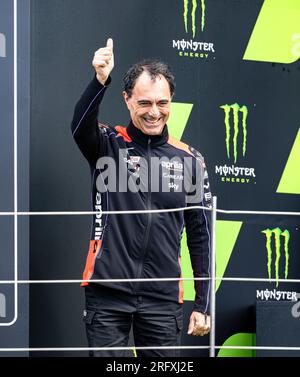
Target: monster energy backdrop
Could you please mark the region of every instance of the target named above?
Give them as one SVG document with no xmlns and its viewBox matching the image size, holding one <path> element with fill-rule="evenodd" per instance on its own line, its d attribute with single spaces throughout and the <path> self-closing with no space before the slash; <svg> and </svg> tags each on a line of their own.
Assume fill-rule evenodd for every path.
<svg viewBox="0 0 300 377">
<path fill-rule="evenodd" d="M 9 0 L 0 0 L 0 7 L 0 194 L 0 212 L 25 211 L 29 210 L 29 86 L 29 1 L 25 0 L 19 6 L 18 17 L 14 17 L 15 1 Z M 6 284 L 0 283 L 0 348 L 29 347 L 29 320 L 28 316 L 29 306 L 29 288 L 25 285 Z M 12 281 L 16 279 L 27 280 L 29 276 L 29 223 L 28 218 L 19 218 L 16 224 L 13 216 L 2 216 L 0 218 L 0 281 Z M 16 179 L 18 183 L 17 206 L 15 206 L 14 197 L 15 170 L 14 161 L 14 139 L 17 135 L 18 173 Z M 12 352 L 0 353 L 0 356 L 23 356 L 29 353 Z M 17 228 L 17 240 L 13 237 Z M 15 135 L 14 125 L 18 127 Z M 18 77 L 18 85 L 16 86 L 16 77 Z M 17 55 L 15 48 L 18 44 Z"/>
<path fill-rule="evenodd" d="M 132 63 L 147 57 L 157 57 L 169 63 L 175 75 L 177 83 L 169 126 L 171 134 L 199 150 L 205 156 L 213 192 L 218 198 L 218 209 L 300 211 L 300 205 L 300 117 L 299 100 L 300 70 L 300 2 L 296 0 L 125 0 L 30 0 L 31 41 L 30 48 L 31 65 L 30 182 L 30 211 L 75 211 L 90 210 L 90 174 L 88 166 L 71 138 L 70 127 L 74 106 L 93 74 L 91 62 L 94 53 L 110 37 L 114 38 L 115 62 L 111 85 L 104 98 L 100 120 L 112 125 L 128 123 L 128 113 L 121 96 L 123 74 Z M 274 281 L 216 281 L 216 346 L 283 345 L 283 335 L 268 341 L 261 332 L 266 307 L 274 315 L 274 309 L 295 328 L 300 324 L 300 309 L 297 302 L 300 285 L 293 283 L 284 283 L 285 279 L 300 278 L 300 262 L 299 217 L 218 214 L 217 233 L 217 277 L 274 279 Z M 45 216 L 30 218 L 30 279 L 81 279 L 87 252 L 91 218 L 87 216 Z M 82 319 L 84 293 L 78 284 L 43 285 L 30 286 L 30 346 L 35 347 L 87 347 Z M 184 284 L 184 318 L 183 345 L 207 345 L 210 339 L 187 336 L 186 330 L 194 296 L 193 283 Z M 0 23 L 0 65 L 4 64 L 9 38 L 7 30 Z M 256 356 L 258 351 L 217 349 L 217 356 Z M 182 242 L 183 277 L 192 277 L 185 236 Z M 208 356 L 208 350 L 182 350 L 182 356 Z M 294 340 L 292 332 L 284 334 L 290 341 L 288 345 L 300 346 L 300 340 Z M 9 158 L 1 148 L 1 163 Z M 11 183 L 6 180 L 1 186 L 2 191 Z M 289 305 L 267 305 L 284 301 Z M 3 210 L 12 202 L 9 196 Z M 12 132 L 8 126 L 5 136 Z M 71 353 L 55 353 L 61 356 Z"/>
</svg>

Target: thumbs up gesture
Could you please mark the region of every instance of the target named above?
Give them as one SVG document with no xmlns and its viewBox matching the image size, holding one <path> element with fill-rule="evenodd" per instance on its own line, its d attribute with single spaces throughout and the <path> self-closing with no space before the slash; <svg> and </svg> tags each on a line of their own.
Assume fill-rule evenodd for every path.
<svg viewBox="0 0 300 377">
<path fill-rule="evenodd" d="M 110 37 L 107 41 L 106 47 L 101 48 L 95 52 L 94 58 L 93 59 L 92 64 L 96 72 L 96 76 L 99 82 L 103 85 L 104 85 L 114 67 L 113 41 Z"/>
</svg>

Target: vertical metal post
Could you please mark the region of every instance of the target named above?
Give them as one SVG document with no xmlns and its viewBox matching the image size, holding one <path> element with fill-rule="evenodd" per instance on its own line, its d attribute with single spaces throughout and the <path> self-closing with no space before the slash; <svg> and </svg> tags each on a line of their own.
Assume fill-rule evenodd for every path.
<svg viewBox="0 0 300 377">
<path fill-rule="evenodd" d="M 214 196 L 212 201 L 211 222 L 211 279 L 210 302 L 210 310 L 211 320 L 210 343 L 210 352 L 209 357 L 215 357 L 215 335 L 216 301 L 215 291 L 216 283 L 215 285 L 216 279 L 216 232 L 217 210 L 217 198 L 218 197 Z"/>
<path fill-rule="evenodd" d="M 14 317 L 10 324 L 13 325 L 17 321 L 18 315 L 18 285 L 17 281 L 18 279 L 18 214 L 17 216 L 18 208 L 18 138 L 17 134 L 18 116 L 18 56 L 18 30 L 17 26 L 18 18 L 18 1 L 14 0 L 14 260 L 14 297 L 14 304 L 15 308 Z"/>
<path fill-rule="evenodd" d="M 17 40 L 17 30 L 18 32 L 17 23 L 17 4 L 18 0 L 14 0 L 13 7 L 13 18 L 14 28 L 13 26 L 14 33 L 13 40 L 14 62 L 13 75 L 14 79 L 13 83 L 14 87 L 14 142 L 13 140 L 14 148 L 14 169 L 13 173 L 14 177 L 14 316 L 11 322 L 1 322 L 0 327 L 5 326 L 11 326 L 17 321 L 18 315 L 18 213 L 17 215 L 18 209 L 18 162 L 17 155 L 18 157 L 17 149 L 18 145 L 17 144 L 18 140 L 17 136 L 18 108 L 18 97 L 17 74 L 18 74 L 17 63 L 18 59 L 17 54 L 18 49 Z"/>
</svg>

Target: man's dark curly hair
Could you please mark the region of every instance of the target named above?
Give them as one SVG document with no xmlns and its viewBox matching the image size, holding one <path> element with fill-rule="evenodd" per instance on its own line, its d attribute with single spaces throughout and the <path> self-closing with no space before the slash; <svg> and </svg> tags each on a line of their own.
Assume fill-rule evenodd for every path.
<svg viewBox="0 0 300 377">
<path fill-rule="evenodd" d="M 165 63 L 156 59 L 146 59 L 139 62 L 130 67 L 123 79 L 124 85 L 124 90 L 131 98 L 133 89 L 139 76 L 145 71 L 148 73 L 152 80 L 155 80 L 159 75 L 164 76 L 169 84 L 171 96 L 173 96 L 175 89 L 175 79 L 171 71 L 169 66 Z"/>
</svg>

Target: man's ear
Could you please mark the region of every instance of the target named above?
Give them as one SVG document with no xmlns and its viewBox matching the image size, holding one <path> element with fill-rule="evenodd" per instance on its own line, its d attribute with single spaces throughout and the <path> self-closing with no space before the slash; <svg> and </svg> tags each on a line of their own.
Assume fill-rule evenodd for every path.
<svg viewBox="0 0 300 377">
<path fill-rule="evenodd" d="M 126 91 L 123 91 L 122 94 L 125 102 L 128 108 L 128 106 L 129 97 Z"/>
</svg>

